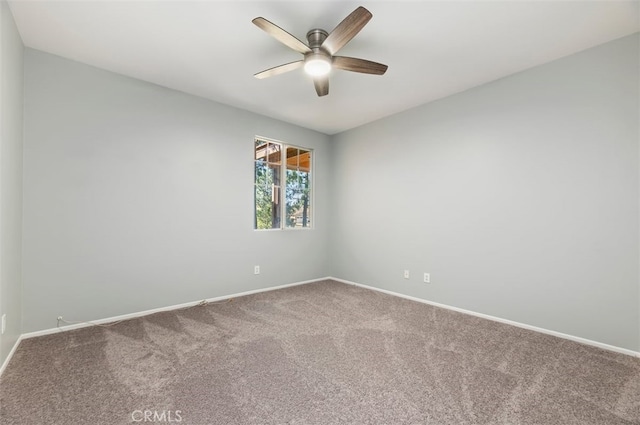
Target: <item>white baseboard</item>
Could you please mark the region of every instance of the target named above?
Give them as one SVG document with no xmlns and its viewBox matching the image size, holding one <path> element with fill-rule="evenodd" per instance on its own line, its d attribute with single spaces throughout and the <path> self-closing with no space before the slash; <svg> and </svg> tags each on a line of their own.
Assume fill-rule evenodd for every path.
<svg viewBox="0 0 640 425">
<path fill-rule="evenodd" d="M 615 352 L 621 353 L 627 355 L 640 358 L 640 352 L 635 351 L 591 340 L 571 335 L 526 324 L 485 314 L 459 308 L 403 294 L 354 282 L 334 277 L 330 277 L 329 279 L 339 282 L 352 285 L 398 297 L 422 303 L 466 314 L 530 330 L 545 334 L 547 334 L 561 338 Z"/>
<path fill-rule="evenodd" d="M 270 287 L 233 294 L 216 297 L 174 305 L 158 308 L 143 311 L 90 321 L 32 332 L 22 334 L 20 339 L 24 339 L 77 329 L 103 324 L 136 318 L 160 312 L 175 310 L 197 305 L 203 301 L 210 302 L 215 302 L 265 292 L 296 286 L 332 279 L 328 277 L 286 284 L 273 287 Z"/>
<path fill-rule="evenodd" d="M 14 344 L 7 357 L 0 367 L 0 377 L 1 377 L 4 371 L 14 354 L 23 337 L 24 336 L 20 335 Z"/>
<path fill-rule="evenodd" d="M 640 358 L 640 352 L 635 351 L 583 338 L 522 323 L 485 314 L 459 308 L 395 292 L 334 277 L 321 278 L 243 292 L 206 299 L 203 301 L 214 302 L 265 292 L 327 280 L 331 280 L 372 290 L 394 296 L 446 309 L 510 325 L 550 335 L 588 345 Z M 151 314 L 179 309 L 196 305 L 203 300 L 191 302 L 148 310 L 86 322 L 22 334 L 17 341 L 0 369 L 0 377 L 21 340 L 61 332 L 92 326 L 96 324 L 102 324 L 145 316 Z"/>
</svg>

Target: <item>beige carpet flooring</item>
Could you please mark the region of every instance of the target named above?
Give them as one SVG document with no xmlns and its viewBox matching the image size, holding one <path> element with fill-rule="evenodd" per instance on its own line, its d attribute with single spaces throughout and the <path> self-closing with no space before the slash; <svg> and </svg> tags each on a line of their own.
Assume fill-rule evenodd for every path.
<svg viewBox="0 0 640 425">
<path fill-rule="evenodd" d="M 176 423 L 194 425 L 225 424 L 522 424 L 595 425 L 640 424 L 640 359 L 332 281 L 326 281 L 238 298 L 231 302 L 155 314 L 107 327 L 94 327 L 23 340 L 0 380 L 0 423 L 4 425 Z"/>
</svg>

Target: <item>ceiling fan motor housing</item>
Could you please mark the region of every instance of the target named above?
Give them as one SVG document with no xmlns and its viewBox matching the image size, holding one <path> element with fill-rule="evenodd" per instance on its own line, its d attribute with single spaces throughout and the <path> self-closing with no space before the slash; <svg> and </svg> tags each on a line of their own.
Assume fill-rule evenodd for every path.
<svg viewBox="0 0 640 425">
<path fill-rule="evenodd" d="M 308 44 L 312 52 L 305 54 L 305 62 L 313 60 L 320 60 L 325 61 L 331 63 L 331 55 L 323 49 L 322 50 L 321 46 L 324 41 L 328 36 L 328 34 L 325 30 L 319 29 L 313 29 L 308 32 L 306 37 L 308 41 Z"/>
<path fill-rule="evenodd" d="M 327 37 L 328 37 L 328 33 L 324 30 L 320 29 L 312 29 L 307 33 L 306 37 L 308 41 L 308 44 L 311 49 L 319 48 Z"/>
</svg>

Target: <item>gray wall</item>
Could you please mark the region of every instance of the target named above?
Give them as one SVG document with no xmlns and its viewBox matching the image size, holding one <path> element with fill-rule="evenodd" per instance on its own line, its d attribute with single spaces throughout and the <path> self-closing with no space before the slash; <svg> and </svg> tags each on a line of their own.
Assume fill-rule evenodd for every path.
<svg viewBox="0 0 640 425">
<path fill-rule="evenodd" d="M 24 278 L 24 332 L 53 328 L 59 315 L 69 320 L 86 320 L 103 318 L 212 297 L 323 277 L 328 272 L 328 186 L 330 146 L 329 136 L 36 51 L 25 49 Z M 315 230 L 254 232 L 253 227 L 253 139 L 256 134 L 315 149 Z M 253 265 L 261 265 L 261 275 L 253 276 Z"/>
<path fill-rule="evenodd" d="M 638 162 L 639 123 L 639 38 L 636 34 L 337 135 L 333 141 L 334 189 L 332 247 L 332 273 L 336 277 L 630 349 L 639 351 L 639 166 Z M 422 272 L 431 272 L 432 285 L 422 283 Z M 410 280 L 402 279 L 403 268 L 412 271 Z"/>
<path fill-rule="evenodd" d="M 21 333 L 22 296 L 21 269 L 22 235 L 22 160 L 23 136 L 23 45 L 6 2 L 2 0 L 0 6 L 0 143 L 0 314 L 6 314 L 7 326 L 5 334 L 0 336 L 0 364 L 2 364 Z"/>
<path fill-rule="evenodd" d="M 89 320 L 330 275 L 634 350 L 640 350 L 639 231 L 638 35 L 633 35 L 329 138 L 325 135 L 28 49 L 25 54 L 24 280 L 24 333 L 54 327 L 59 314 L 71 320 Z M 316 149 L 316 227 L 313 231 L 253 232 L 252 226 L 252 139 L 257 134 Z M 432 273 L 432 285 L 420 282 L 424 271 Z M 412 270 L 411 280 L 402 279 L 402 269 Z M 262 275 L 253 276 L 253 264 L 261 265 Z"/>
</svg>

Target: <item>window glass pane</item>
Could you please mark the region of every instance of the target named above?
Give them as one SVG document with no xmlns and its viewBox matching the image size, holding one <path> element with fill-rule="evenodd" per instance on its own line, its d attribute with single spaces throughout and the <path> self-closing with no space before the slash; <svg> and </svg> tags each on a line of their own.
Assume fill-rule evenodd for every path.
<svg viewBox="0 0 640 425">
<path fill-rule="evenodd" d="M 287 169 L 292 169 L 297 170 L 298 166 L 298 157 L 299 149 L 290 147 L 287 147 Z"/>
<path fill-rule="evenodd" d="M 298 168 L 300 171 L 311 172 L 311 152 L 307 150 L 300 150 L 299 159 L 299 166 Z"/>
<path fill-rule="evenodd" d="M 257 160 L 261 160 L 266 161 L 267 142 L 257 139 L 256 138 L 255 145 L 255 159 Z"/>
<path fill-rule="evenodd" d="M 287 148 L 287 161 L 285 198 L 286 206 L 286 228 L 311 227 L 311 202 L 310 159 L 310 151 L 294 148 Z"/>
<path fill-rule="evenodd" d="M 269 163 L 278 164 L 278 166 L 281 162 L 281 147 L 279 144 L 273 143 L 268 143 L 267 154 L 267 160 Z"/>
<path fill-rule="evenodd" d="M 267 229 L 280 228 L 281 224 L 280 190 L 281 170 L 281 157 L 280 159 L 281 146 L 276 143 L 267 142 L 256 140 L 255 147 L 255 165 L 254 188 L 255 209 L 254 224 L 254 229 Z"/>
</svg>

